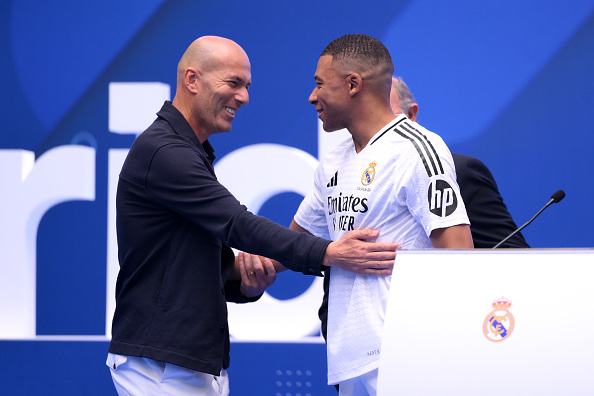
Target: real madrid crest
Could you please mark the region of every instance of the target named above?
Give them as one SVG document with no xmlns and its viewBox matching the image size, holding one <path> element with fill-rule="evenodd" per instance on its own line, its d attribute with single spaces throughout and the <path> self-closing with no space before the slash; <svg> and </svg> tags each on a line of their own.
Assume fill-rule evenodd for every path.
<svg viewBox="0 0 594 396">
<path fill-rule="evenodd" d="M 483 331 L 485 335 L 490 341 L 497 342 L 503 341 L 509 337 L 513 331 L 515 322 L 513 315 L 508 311 L 511 306 L 511 301 L 503 297 L 493 302 L 492 306 L 496 309 L 485 318 L 483 326 Z"/>
<path fill-rule="evenodd" d="M 364 172 L 361 179 L 362 184 L 366 186 L 370 184 L 374 179 L 375 175 L 375 168 L 378 164 L 374 161 L 369 164 L 369 166 Z"/>
</svg>

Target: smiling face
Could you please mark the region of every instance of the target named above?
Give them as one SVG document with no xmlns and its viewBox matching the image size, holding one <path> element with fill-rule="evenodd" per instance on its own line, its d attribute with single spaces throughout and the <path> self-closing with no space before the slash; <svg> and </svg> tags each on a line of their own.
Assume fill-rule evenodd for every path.
<svg viewBox="0 0 594 396">
<path fill-rule="evenodd" d="M 177 91 L 172 103 L 179 110 L 190 125 L 201 143 L 208 139 L 212 134 L 230 131 L 234 120 L 240 107 L 248 103 L 249 99 L 248 89 L 251 84 L 251 67 L 249 59 L 244 50 L 235 42 L 225 38 L 213 36 L 204 36 L 195 40 L 188 48 L 180 60 L 177 70 Z"/>
<path fill-rule="evenodd" d="M 331 55 L 324 55 L 320 57 L 315 75 L 316 85 L 309 98 L 309 102 L 315 106 L 318 113 L 318 118 L 322 121 L 324 130 L 328 132 L 339 130 L 348 126 L 349 114 L 349 91 L 346 79 L 347 75 L 340 70 L 338 62 L 332 62 L 333 58 Z"/>
<path fill-rule="evenodd" d="M 239 47 L 230 49 L 225 55 L 220 57 L 208 67 L 196 72 L 196 81 L 198 92 L 194 97 L 194 116 L 199 128 L 208 136 L 214 133 L 231 131 L 232 123 L 239 108 L 249 102 L 248 89 L 251 83 L 251 67 L 247 55 Z"/>
</svg>

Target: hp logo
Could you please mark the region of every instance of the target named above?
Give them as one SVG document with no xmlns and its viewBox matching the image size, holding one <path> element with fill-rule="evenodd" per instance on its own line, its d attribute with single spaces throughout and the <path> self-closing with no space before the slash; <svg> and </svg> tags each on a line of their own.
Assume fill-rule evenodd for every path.
<svg viewBox="0 0 594 396">
<path fill-rule="evenodd" d="M 435 179 L 431 181 L 428 190 L 428 201 L 431 212 L 436 215 L 442 217 L 448 216 L 456 210 L 457 206 L 457 197 L 452 187 L 445 180 Z"/>
</svg>

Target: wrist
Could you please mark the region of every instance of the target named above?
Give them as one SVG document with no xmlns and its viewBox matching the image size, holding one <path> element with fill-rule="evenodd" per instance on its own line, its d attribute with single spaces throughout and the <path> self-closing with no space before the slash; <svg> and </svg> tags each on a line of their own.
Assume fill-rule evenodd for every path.
<svg viewBox="0 0 594 396">
<path fill-rule="evenodd" d="M 253 302 L 259 300 L 263 294 L 263 292 L 258 294 L 253 295 L 253 293 L 249 293 L 247 288 L 245 287 L 243 281 L 240 285 L 240 291 L 242 295 L 246 300 L 248 302 Z"/>
<path fill-rule="evenodd" d="M 335 254 L 335 250 L 336 242 L 330 242 L 327 246 L 320 267 L 321 270 L 324 270 L 334 265 L 335 263 L 333 259 L 333 258 Z"/>
</svg>

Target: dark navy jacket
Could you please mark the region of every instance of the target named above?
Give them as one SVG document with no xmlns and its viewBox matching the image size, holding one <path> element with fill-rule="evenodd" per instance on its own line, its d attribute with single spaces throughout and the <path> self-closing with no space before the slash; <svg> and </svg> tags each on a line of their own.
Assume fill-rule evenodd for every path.
<svg viewBox="0 0 594 396">
<path fill-rule="evenodd" d="M 454 160 L 458 182 L 463 200 L 470 220 L 473 243 L 475 248 L 492 248 L 498 243 L 518 228 L 507 208 L 499 191 L 495 180 L 487 166 L 481 161 L 475 158 L 458 154 L 452 154 Z M 530 248 L 521 233 L 517 233 L 500 246 L 503 248 Z"/>
<path fill-rule="evenodd" d="M 321 275 L 320 267 L 327 246 L 330 242 L 288 229 L 247 211 L 216 179 L 212 162 L 214 158 L 212 146 L 207 142 L 201 144 L 183 115 L 169 102 L 165 102 L 155 122 L 133 143 L 120 174 L 116 198 L 118 249 L 120 268 L 116 288 L 116 309 L 113 320 L 111 341 L 109 351 L 116 354 L 145 357 L 216 375 L 229 366 L 229 336 L 226 301 L 247 302 L 239 290 L 239 281 L 226 281 L 233 267 L 234 255 L 229 246 L 245 251 L 277 259 L 290 269 L 312 275 Z"/>
</svg>

